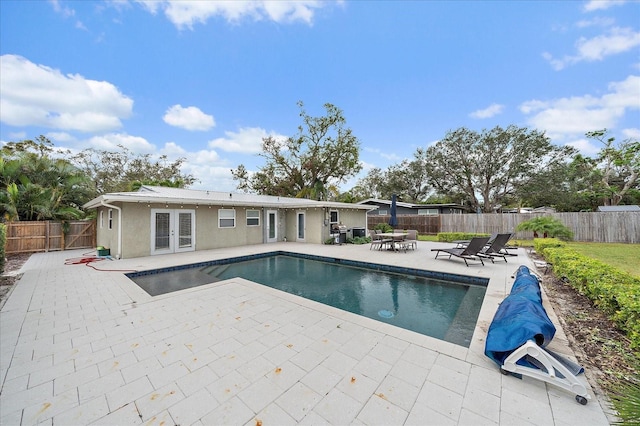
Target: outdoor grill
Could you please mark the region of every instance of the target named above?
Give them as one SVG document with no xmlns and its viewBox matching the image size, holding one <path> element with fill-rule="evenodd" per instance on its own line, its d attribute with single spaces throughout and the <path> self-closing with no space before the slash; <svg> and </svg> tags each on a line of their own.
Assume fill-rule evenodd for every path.
<svg viewBox="0 0 640 426">
<path fill-rule="evenodd" d="M 338 244 L 342 244 L 346 243 L 347 237 L 347 228 L 345 225 L 337 224 L 332 224 L 331 227 L 331 236 L 335 239 L 335 243 Z"/>
</svg>

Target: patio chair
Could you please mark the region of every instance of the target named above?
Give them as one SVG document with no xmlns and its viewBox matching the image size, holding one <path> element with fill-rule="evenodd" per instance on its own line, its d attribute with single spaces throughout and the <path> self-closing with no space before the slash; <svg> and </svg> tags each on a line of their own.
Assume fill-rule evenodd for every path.
<svg viewBox="0 0 640 426">
<path fill-rule="evenodd" d="M 404 245 L 405 249 L 417 249 L 417 246 L 418 234 L 417 230 L 407 230 L 407 235 L 404 240 Z"/>
<path fill-rule="evenodd" d="M 468 267 L 468 260 L 479 260 L 484 267 L 484 263 L 482 259 L 478 254 L 483 248 L 486 244 L 490 237 L 476 237 L 471 239 L 469 243 L 466 247 L 462 248 L 458 248 L 440 249 L 441 248 L 431 249 L 431 251 L 436 251 L 436 260 L 441 252 L 443 252 L 450 255 L 448 257 L 455 256 L 461 258 L 465 261 L 466 266 Z"/>
<path fill-rule="evenodd" d="M 381 250 L 383 246 L 385 246 L 394 241 L 391 239 L 386 239 L 379 235 L 379 232 L 374 231 L 370 230 L 369 233 L 371 240 L 370 250 L 374 247 L 375 247 L 379 250 Z"/>
<path fill-rule="evenodd" d="M 491 259 L 493 264 L 494 257 L 501 257 L 506 263 L 507 261 L 506 256 L 511 254 L 506 252 L 505 246 L 512 236 L 511 232 L 507 234 L 498 234 L 493 241 L 486 245 L 478 252 L 478 256 L 479 256 Z"/>
</svg>

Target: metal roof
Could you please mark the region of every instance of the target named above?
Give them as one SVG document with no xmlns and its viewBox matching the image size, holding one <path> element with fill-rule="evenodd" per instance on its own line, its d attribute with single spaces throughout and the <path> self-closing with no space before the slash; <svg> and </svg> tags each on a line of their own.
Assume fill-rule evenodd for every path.
<svg viewBox="0 0 640 426">
<path fill-rule="evenodd" d="M 441 207 L 456 207 L 461 209 L 464 207 L 456 203 L 436 204 L 417 204 L 397 201 L 396 204 L 397 206 L 409 208 L 418 208 Z M 359 202 L 356 204 L 364 204 L 373 203 L 389 205 L 390 206 L 392 202 L 391 200 L 386 200 L 380 199 L 370 198 Z"/>
<path fill-rule="evenodd" d="M 84 204 L 83 208 L 96 208 L 106 203 L 120 202 L 125 203 L 156 203 L 179 204 L 214 205 L 233 207 L 235 206 L 256 207 L 287 208 L 308 208 L 319 207 L 366 210 L 370 210 L 372 206 L 336 202 L 311 200 L 307 199 L 228 192 L 149 186 L 142 186 L 138 192 L 124 192 L 103 194 Z"/>
<path fill-rule="evenodd" d="M 636 205 L 620 205 L 616 206 L 600 206 L 598 207 L 598 211 L 603 212 L 619 212 L 636 211 L 640 211 L 640 206 Z"/>
</svg>

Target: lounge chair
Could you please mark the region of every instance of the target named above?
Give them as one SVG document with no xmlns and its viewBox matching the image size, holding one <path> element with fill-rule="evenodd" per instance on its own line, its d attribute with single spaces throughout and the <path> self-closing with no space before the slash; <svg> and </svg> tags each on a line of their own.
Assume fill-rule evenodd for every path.
<svg viewBox="0 0 640 426">
<path fill-rule="evenodd" d="M 486 244 L 490 237 L 476 237 L 471 239 L 469 243 L 466 247 L 460 248 L 438 249 L 430 249 L 436 252 L 436 259 L 442 251 L 450 256 L 448 257 L 455 256 L 461 258 L 465 261 L 466 266 L 468 266 L 468 260 L 479 260 L 484 267 L 484 263 L 482 259 L 478 254 L 483 248 Z"/>
<path fill-rule="evenodd" d="M 463 248 L 467 246 L 470 242 L 472 240 L 456 240 L 452 243 L 456 244 L 456 248 Z M 490 235 L 486 245 L 490 245 L 495 239 L 498 235 L 498 233 L 495 233 Z"/>
<path fill-rule="evenodd" d="M 507 234 L 498 234 L 493 241 L 486 245 L 478 252 L 478 256 L 489 258 L 493 261 L 494 257 L 499 257 L 503 258 L 506 263 L 507 261 L 506 256 L 511 254 L 505 252 L 507 251 L 505 247 L 512 235 L 511 233 Z"/>
</svg>

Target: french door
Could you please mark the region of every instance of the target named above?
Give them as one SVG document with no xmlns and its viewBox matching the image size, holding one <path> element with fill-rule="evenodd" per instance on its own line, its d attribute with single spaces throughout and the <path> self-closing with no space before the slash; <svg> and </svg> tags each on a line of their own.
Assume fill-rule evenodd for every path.
<svg viewBox="0 0 640 426">
<path fill-rule="evenodd" d="M 163 254 L 195 250 L 195 210 L 185 209 L 151 209 L 151 255 Z"/>
</svg>

